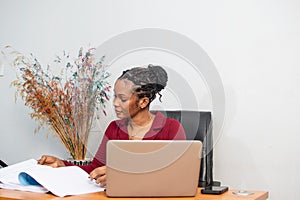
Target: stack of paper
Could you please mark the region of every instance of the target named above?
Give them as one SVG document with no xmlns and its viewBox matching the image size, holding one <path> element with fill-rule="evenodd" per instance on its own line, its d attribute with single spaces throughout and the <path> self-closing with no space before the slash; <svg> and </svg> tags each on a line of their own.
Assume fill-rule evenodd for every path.
<svg viewBox="0 0 300 200">
<path fill-rule="evenodd" d="M 58 196 L 62 197 L 68 195 L 75 195 L 102 191 L 105 190 L 93 181 L 90 181 L 89 176 L 85 171 L 80 168 L 76 166 L 62 167 L 58 168 L 54 168 L 47 166 L 37 164 L 37 160 L 31 159 L 26 161 L 19 163 L 0 169 L 0 188 L 13 189 L 18 190 L 29 191 L 34 192 L 45 193 L 49 191 Z"/>
</svg>

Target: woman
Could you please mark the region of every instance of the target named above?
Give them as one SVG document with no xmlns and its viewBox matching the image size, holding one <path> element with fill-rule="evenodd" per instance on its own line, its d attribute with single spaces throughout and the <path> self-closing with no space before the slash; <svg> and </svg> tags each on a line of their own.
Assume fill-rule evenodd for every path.
<svg viewBox="0 0 300 200">
<path fill-rule="evenodd" d="M 185 140 L 186 138 L 184 130 L 180 123 L 176 119 L 167 118 L 160 112 L 151 113 L 149 110 L 150 103 L 155 99 L 157 94 L 159 95 L 159 101 L 161 97 L 160 91 L 165 88 L 168 78 L 166 71 L 162 67 L 150 65 L 147 68 L 137 67 L 124 71 L 122 75 L 116 80 L 114 87 L 114 98 L 113 103 L 116 115 L 120 119 L 111 122 L 106 130 L 100 146 L 91 164 L 86 166 L 79 166 L 88 173 L 90 173 L 90 178 L 96 180 L 101 186 L 105 186 L 106 182 L 106 166 L 105 168 L 106 145 L 108 140 L 174 140 Z M 52 156 L 43 155 L 37 163 L 47 165 L 54 167 L 70 166 L 71 164 Z"/>
</svg>

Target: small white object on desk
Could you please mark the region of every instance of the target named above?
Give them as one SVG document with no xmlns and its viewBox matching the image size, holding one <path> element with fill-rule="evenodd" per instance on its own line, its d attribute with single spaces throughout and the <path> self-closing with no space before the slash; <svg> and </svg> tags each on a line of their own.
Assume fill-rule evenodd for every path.
<svg viewBox="0 0 300 200">
<path fill-rule="evenodd" d="M 4 65 L 1 61 L 0 63 L 0 77 L 3 77 L 4 75 Z"/>
<path fill-rule="evenodd" d="M 244 190 L 240 190 L 238 191 L 234 191 L 233 194 L 237 195 L 241 195 L 245 196 L 255 194 L 253 192 Z"/>
</svg>

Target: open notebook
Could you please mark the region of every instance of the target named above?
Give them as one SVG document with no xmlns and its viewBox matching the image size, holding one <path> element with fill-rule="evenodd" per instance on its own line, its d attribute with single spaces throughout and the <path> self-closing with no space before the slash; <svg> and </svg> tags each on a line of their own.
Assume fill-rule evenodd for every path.
<svg viewBox="0 0 300 200">
<path fill-rule="evenodd" d="M 195 196 L 197 191 L 199 175 L 202 147 L 202 143 L 199 141 L 189 140 L 184 141 L 156 140 L 112 140 L 107 143 L 107 164 L 106 175 L 107 180 L 106 191 L 107 196 L 112 197 L 160 197 L 183 196 Z"/>
</svg>

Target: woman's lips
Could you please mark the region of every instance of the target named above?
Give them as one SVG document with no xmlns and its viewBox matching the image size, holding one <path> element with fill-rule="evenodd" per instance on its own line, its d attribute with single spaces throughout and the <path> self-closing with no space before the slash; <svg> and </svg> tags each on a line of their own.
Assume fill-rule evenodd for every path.
<svg viewBox="0 0 300 200">
<path fill-rule="evenodd" d="M 121 114 L 123 112 L 115 110 L 116 115 L 117 114 Z"/>
</svg>

